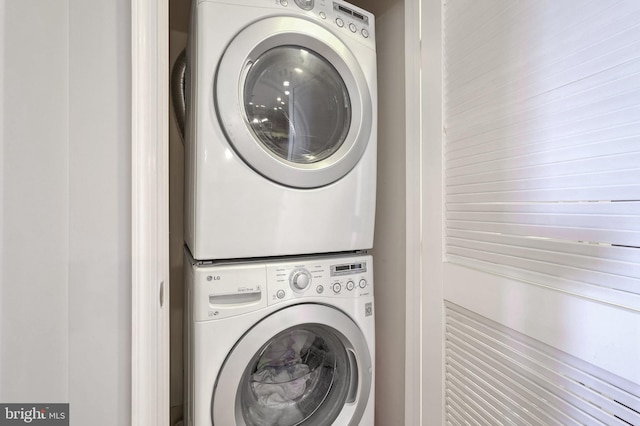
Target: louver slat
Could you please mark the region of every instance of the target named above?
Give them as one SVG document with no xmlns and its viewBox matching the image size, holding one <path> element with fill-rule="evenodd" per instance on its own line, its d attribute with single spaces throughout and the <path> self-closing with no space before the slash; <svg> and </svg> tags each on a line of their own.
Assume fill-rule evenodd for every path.
<svg viewBox="0 0 640 426">
<path fill-rule="evenodd" d="M 640 272 L 640 2 L 614 2 L 585 1 L 579 9 L 566 2 L 496 2 L 491 4 L 445 2 L 443 38 L 444 83 L 443 94 L 446 261 L 515 279 L 562 290 L 567 289 L 566 280 L 572 281 L 571 291 L 609 303 L 620 304 L 620 291 L 634 295 L 624 305 L 640 312 Z M 585 256 L 577 255 L 579 244 L 591 248 Z"/>
<path fill-rule="evenodd" d="M 447 415 L 462 419 L 466 415 L 476 416 L 480 413 L 491 413 L 497 424 L 568 424 L 611 425 L 622 421 L 635 425 L 640 424 L 640 387 L 604 371 L 453 304 L 446 303 L 446 338 L 445 342 Z M 448 405 L 449 400 L 463 401 L 472 397 L 473 403 Z M 468 410 L 461 413 L 456 410 Z"/>
</svg>

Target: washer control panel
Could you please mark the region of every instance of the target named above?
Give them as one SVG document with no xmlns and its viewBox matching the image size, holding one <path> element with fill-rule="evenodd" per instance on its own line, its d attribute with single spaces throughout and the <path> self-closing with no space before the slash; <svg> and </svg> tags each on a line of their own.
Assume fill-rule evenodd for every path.
<svg viewBox="0 0 640 426">
<path fill-rule="evenodd" d="M 267 264 L 267 304 L 272 304 L 287 300 L 303 297 L 317 296 L 324 297 L 359 297 L 373 295 L 372 258 L 367 255 L 356 255 L 348 258 L 310 258 L 289 263 L 279 263 Z"/>
<path fill-rule="evenodd" d="M 196 321 L 216 320 L 243 314 L 264 308 L 268 306 L 288 301 L 313 298 L 317 301 L 326 298 L 356 298 L 373 296 L 373 277 L 372 256 L 364 254 L 357 254 L 349 256 L 321 256 L 300 258 L 288 261 L 256 261 L 244 263 L 234 262 L 216 264 L 212 262 L 197 262 L 185 254 L 186 276 L 187 296 L 192 310 L 191 314 Z"/>
</svg>

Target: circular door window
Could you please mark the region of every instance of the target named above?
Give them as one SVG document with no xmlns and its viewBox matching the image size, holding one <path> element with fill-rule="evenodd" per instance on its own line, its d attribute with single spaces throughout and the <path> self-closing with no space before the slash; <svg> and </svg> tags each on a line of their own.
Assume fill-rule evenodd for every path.
<svg viewBox="0 0 640 426">
<path fill-rule="evenodd" d="M 220 370 L 213 391 L 212 408 L 212 424 L 217 425 L 260 426 L 287 426 L 302 425 L 329 426 L 334 424 L 347 425 L 357 425 L 362 417 L 368 402 L 371 389 L 371 359 L 366 340 L 359 328 L 348 316 L 338 310 L 324 305 L 301 304 L 285 308 L 262 319 L 240 338 L 228 355 Z"/>
<path fill-rule="evenodd" d="M 244 97 L 244 108 L 246 112 L 246 119 L 256 139 L 275 155 L 289 162 L 301 164 L 315 163 L 326 159 L 331 156 L 343 145 L 351 124 L 351 106 L 347 88 L 339 73 L 330 63 L 317 53 L 298 46 L 283 46 L 274 48 L 262 54 L 251 67 L 245 80 Z"/>
<path fill-rule="evenodd" d="M 313 188 L 327 185 L 340 179 L 352 170 L 359 161 L 367 147 L 373 124 L 373 110 L 369 85 L 359 63 L 349 48 L 331 32 L 312 21 L 290 17 L 274 17 L 255 22 L 244 29 L 235 37 L 224 52 L 215 76 L 214 92 L 215 110 L 222 128 L 229 143 L 246 164 L 265 177 L 282 185 L 300 188 Z"/>
<path fill-rule="evenodd" d="M 252 426 L 281 425 L 296 425 L 316 419 L 314 424 L 322 424 L 331 425 L 339 414 L 347 397 L 350 386 L 350 365 L 347 352 L 338 338 L 332 333 L 320 327 L 311 325 L 300 327 L 294 327 L 279 334 L 262 347 L 246 368 L 241 380 L 240 395 L 241 410 L 245 423 Z"/>
</svg>

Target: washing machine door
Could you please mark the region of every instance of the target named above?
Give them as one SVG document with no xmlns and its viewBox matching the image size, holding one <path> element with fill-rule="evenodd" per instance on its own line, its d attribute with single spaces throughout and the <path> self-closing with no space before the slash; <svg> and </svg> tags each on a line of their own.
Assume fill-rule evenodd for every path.
<svg viewBox="0 0 640 426">
<path fill-rule="evenodd" d="M 228 140 L 242 159 L 256 171 L 275 182 L 291 187 L 312 188 L 327 185 L 343 177 L 358 163 L 368 144 L 373 121 L 371 96 L 365 75 L 351 50 L 335 35 L 312 21 L 293 17 L 273 17 L 256 22 L 248 26 L 235 37 L 224 52 L 215 77 L 214 99 L 219 120 Z"/>
<path fill-rule="evenodd" d="M 358 425 L 367 404 L 371 390 L 371 359 L 364 336 L 354 322 L 339 310 L 324 305 L 304 304 L 283 309 L 265 318 L 242 337 L 228 356 L 220 372 L 213 392 L 212 411 L 212 423 L 216 425 L 281 426 L 304 425 Z"/>
</svg>

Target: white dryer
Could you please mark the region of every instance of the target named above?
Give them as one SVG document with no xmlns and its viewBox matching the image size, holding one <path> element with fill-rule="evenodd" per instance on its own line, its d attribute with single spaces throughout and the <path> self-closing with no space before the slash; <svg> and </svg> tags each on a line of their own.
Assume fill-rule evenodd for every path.
<svg viewBox="0 0 640 426">
<path fill-rule="evenodd" d="M 370 255 L 355 255 L 347 257 L 311 257 L 269 262 L 210 264 L 195 261 L 186 253 L 187 308 L 185 354 L 186 365 L 185 426 L 220 426 L 281 426 L 304 425 L 370 426 L 374 424 L 374 360 L 375 348 L 372 259 Z"/>
<path fill-rule="evenodd" d="M 372 247 L 375 213 L 377 127 L 376 59 L 374 18 L 372 14 L 341 1 L 325 0 L 194 0 L 187 54 L 187 98 L 185 150 L 186 163 L 185 240 L 194 258 L 202 260 L 259 257 L 365 250 Z"/>
</svg>

